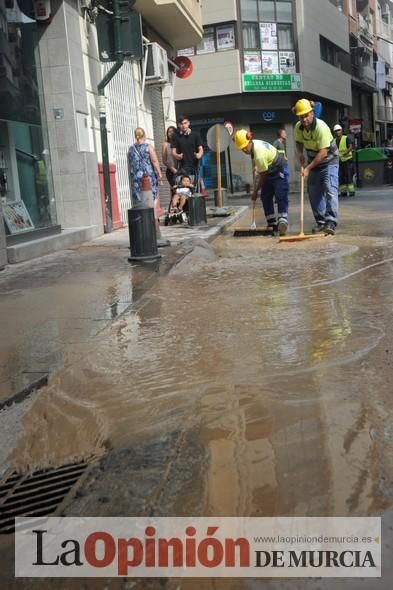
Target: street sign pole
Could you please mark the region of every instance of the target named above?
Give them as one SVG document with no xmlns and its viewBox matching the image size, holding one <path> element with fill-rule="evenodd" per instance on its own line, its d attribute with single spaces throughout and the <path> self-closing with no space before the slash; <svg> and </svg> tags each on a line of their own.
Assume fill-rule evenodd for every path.
<svg viewBox="0 0 393 590">
<path fill-rule="evenodd" d="M 125 7 L 130 10 L 137 0 L 112 0 L 112 9 L 113 7 L 112 21 L 114 40 L 114 45 L 115 63 L 100 82 L 98 83 L 99 105 L 100 133 L 101 141 L 102 159 L 105 202 L 105 216 L 106 220 L 105 229 L 106 234 L 113 232 L 112 213 L 112 199 L 110 181 L 110 169 L 108 144 L 105 88 L 118 71 L 123 66 L 125 56 L 122 50 L 121 31 L 121 21 L 128 17 L 122 16 L 121 8 Z"/>
<path fill-rule="evenodd" d="M 217 199 L 218 207 L 223 207 L 222 198 L 222 188 L 221 165 L 221 157 L 220 134 L 220 125 L 216 125 L 216 144 L 217 166 L 217 188 L 218 192 L 217 195 Z"/>
</svg>

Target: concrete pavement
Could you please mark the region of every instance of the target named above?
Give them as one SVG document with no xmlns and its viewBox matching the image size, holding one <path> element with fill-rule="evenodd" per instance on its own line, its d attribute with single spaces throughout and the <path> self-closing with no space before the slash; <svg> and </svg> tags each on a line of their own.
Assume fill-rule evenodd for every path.
<svg viewBox="0 0 393 590">
<path fill-rule="evenodd" d="M 142 580 L 62 580 L 62 590 L 143 589 L 189 590 L 322 589 L 390 590 L 390 555 L 393 497 L 393 454 L 391 380 L 393 341 L 392 310 L 393 219 L 392 190 L 362 191 L 355 199 L 341 201 L 341 225 L 336 237 L 279 245 L 276 238 L 232 238 L 232 226 L 209 245 L 201 242 L 179 245 L 166 252 L 161 265 L 146 269 L 127 265 L 125 244 L 85 245 L 51 261 L 39 261 L 3 286 L 5 306 L 0 307 L 9 340 L 6 350 L 10 363 L 31 363 L 27 369 L 38 371 L 52 361 L 48 386 L 0 412 L 1 468 L 25 472 L 56 467 L 73 461 L 87 461 L 89 468 L 85 478 L 60 509 L 63 514 L 120 516 L 135 515 L 328 516 L 383 515 L 384 576 L 379 580 Z M 0 539 L 4 585 L 11 590 L 54 590 L 53 580 L 14 580 L 12 570 L 13 542 L 6 536 Z M 298 201 L 293 195 L 290 204 L 290 232 L 298 232 Z M 306 231 L 313 222 L 306 206 Z M 237 224 L 248 227 L 248 213 Z M 259 206 L 257 224 L 263 224 Z"/>
<path fill-rule="evenodd" d="M 162 259 L 157 265 L 146 265 L 130 264 L 127 259 L 129 255 L 129 237 L 127 228 L 100 237 L 88 242 L 30 261 L 6 267 L 0 274 L 0 291 L 2 303 L 0 310 L 1 337 L 0 342 L 0 406 L 17 395 L 22 396 L 34 386 L 46 384 L 48 375 L 63 366 L 67 366 L 80 356 L 89 344 L 90 339 L 98 335 L 127 310 L 131 310 L 142 296 L 160 275 L 164 274 L 189 251 L 190 246 L 196 239 L 209 241 L 221 233 L 227 225 L 235 222 L 247 209 L 244 205 L 228 207 L 230 215 L 226 217 L 208 217 L 208 227 L 190 227 L 178 224 L 174 226 L 161 228 L 163 238 L 170 241 L 170 248 L 159 248 Z"/>
</svg>

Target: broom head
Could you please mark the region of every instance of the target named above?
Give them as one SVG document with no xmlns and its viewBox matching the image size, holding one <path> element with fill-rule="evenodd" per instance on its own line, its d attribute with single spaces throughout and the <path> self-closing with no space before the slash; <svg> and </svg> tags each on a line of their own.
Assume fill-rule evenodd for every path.
<svg viewBox="0 0 393 590">
<path fill-rule="evenodd" d="M 293 236 L 283 236 L 279 238 L 279 242 L 295 242 L 304 240 L 308 239 L 326 237 L 324 233 L 308 234 L 300 233 L 300 234 Z"/>
</svg>

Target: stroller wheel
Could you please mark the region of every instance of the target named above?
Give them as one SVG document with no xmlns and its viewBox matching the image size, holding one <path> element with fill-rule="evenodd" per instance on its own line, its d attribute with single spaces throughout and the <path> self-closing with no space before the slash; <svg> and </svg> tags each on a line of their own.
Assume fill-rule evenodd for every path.
<svg viewBox="0 0 393 590">
<path fill-rule="evenodd" d="M 170 220 L 168 216 L 166 216 L 164 220 L 164 225 L 167 226 L 169 225 L 169 222 Z"/>
</svg>

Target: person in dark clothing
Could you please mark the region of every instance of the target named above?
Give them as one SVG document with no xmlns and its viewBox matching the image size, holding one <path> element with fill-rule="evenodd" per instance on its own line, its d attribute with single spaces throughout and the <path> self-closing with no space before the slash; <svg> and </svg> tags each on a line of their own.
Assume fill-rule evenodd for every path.
<svg viewBox="0 0 393 590">
<path fill-rule="evenodd" d="M 272 145 L 277 149 L 278 153 L 282 155 L 285 161 L 284 172 L 289 176 L 289 172 L 287 152 L 286 147 L 287 133 L 285 128 L 281 128 L 277 133 L 277 138 Z"/>
<path fill-rule="evenodd" d="M 172 142 L 172 155 L 179 163 L 178 174 L 196 176 L 200 161 L 204 153 L 200 134 L 192 131 L 190 127 L 190 122 L 188 118 L 182 115 L 177 119 L 178 129 L 178 133 L 173 135 Z"/>
</svg>

